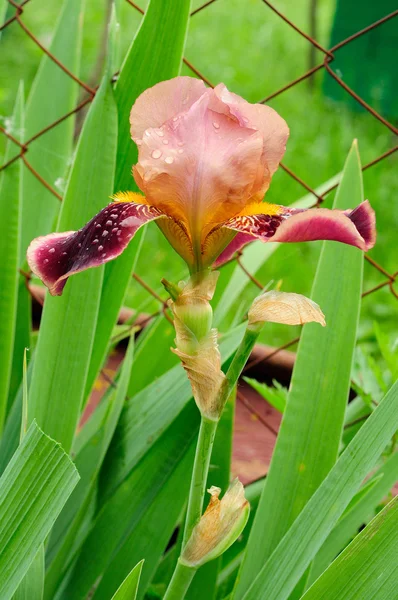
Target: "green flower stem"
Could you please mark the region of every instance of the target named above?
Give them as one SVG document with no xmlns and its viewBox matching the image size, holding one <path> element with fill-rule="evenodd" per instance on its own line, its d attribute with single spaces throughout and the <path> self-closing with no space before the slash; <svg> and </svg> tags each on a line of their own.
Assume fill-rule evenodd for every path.
<svg viewBox="0 0 398 600">
<path fill-rule="evenodd" d="M 193 529 L 199 520 L 202 514 L 204 496 L 211 454 L 218 421 L 213 421 L 202 416 L 197 445 L 191 482 L 188 504 L 183 543 L 183 549 L 191 534 Z"/>
<path fill-rule="evenodd" d="M 193 529 L 202 516 L 203 503 L 212 449 L 218 421 L 214 421 L 202 416 L 197 445 L 191 482 L 183 542 L 183 549 L 189 539 Z M 256 330 L 249 325 L 227 372 L 224 384 L 221 389 L 218 400 L 219 412 L 220 416 L 228 398 L 232 392 L 248 359 L 259 334 L 259 329 Z M 178 561 L 174 574 L 165 595 L 164 600 L 183 600 L 193 577 L 195 570 L 185 566 Z"/>
<path fill-rule="evenodd" d="M 246 330 L 243 338 L 238 348 L 226 374 L 226 378 L 220 392 L 220 401 L 219 405 L 223 408 L 229 396 L 232 392 L 234 387 L 237 383 L 240 376 L 258 337 L 261 329 L 248 327 Z"/>
<path fill-rule="evenodd" d="M 178 560 L 174 573 L 170 582 L 163 600 L 180 600 L 185 597 L 187 591 L 196 572 L 196 568 L 189 567 L 183 564 Z"/>
</svg>

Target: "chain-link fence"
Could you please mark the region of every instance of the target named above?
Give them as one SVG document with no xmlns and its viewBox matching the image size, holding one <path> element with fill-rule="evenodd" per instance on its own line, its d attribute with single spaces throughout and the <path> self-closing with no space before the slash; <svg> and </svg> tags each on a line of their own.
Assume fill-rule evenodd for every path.
<svg viewBox="0 0 398 600">
<path fill-rule="evenodd" d="M 338 71 L 333 71 L 331 67 L 337 52 L 362 36 L 368 36 L 370 32 L 398 15 L 398 10 L 387 15 L 328 49 L 324 47 L 284 15 L 272 4 L 266 0 L 257 0 L 264 3 L 264 10 L 273 11 L 295 34 L 304 37 L 310 48 L 320 51 L 323 55 L 323 61 L 313 66 L 300 76 L 267 96 L 261 102 L 265 103 L 287 91 L 322 70 L 326 70 L 339 86 L 373 118 L 377 120 L 386 128 L 397 136 L 398 129 L 371 106 L 343 81 Z M 29 146 L 37 139 L 73 115 L 79 113 L 93 100 L 97 88 L 92 87 L 80 79 L 63 64 L 38 40 L 35 34 L 25 25 L 23 16 L 24 8 L 30 0 L 24 0 L 19 4 L 13 0 L 7 0 L 15 10 L 15 14 L 6 20 L 0 29 L 19 26 L 44 53 L 61 69 L 80 86 L 85 96 L 74 109 L 36 133 L 22 143 L 13 137 L 4 127 L 0 128 L 1 133 L 18 145 L 20 151 L 0 168 L 5 169 L 18 160 L 22 160 L 27 169 L 61 202 L 63 196 L 29 163 Z M 383 278 L 381 282 L 363 292 L 363 298 L 387 286 L 394 297 L 398 300 L 398 294 L 394 288 L 394 284 L 398 275 L 398 271 L 390 272 L 365 254 L 365 259 Z M 314 206 L 320 206 L 326 197 L 338 184 L 333 185 L 320 194 L 282 162 L 281 168 L 302 187 L 314 196 Z M 166 303 L 138 274 L 134 274 L 135 280 L 159 302 L 159 310 L 139 321 L 142 326 L 157 315 L 162 314 L 170 320 Z M 260 290 L 265 285 L 246 269 L 242 261 L 242 252 L 239 252 L 233 259 L 246 275 Z M 275 356 L 279 352 L 297 343 L 298 337 L 278 348 L 273 350 L 269 354 L 250 361 L 246 367 L 252 367 L 256 360 L 263 361 Z M 362 167 L 363 171 L 368 170 L 394 153 L 398 146 L 394 146 Z M 208 85 L 213 87 L 213 83 L 188 60 L 183 58 L 185 65 Z M 192 12 L 192 16 L 207 8 L 218 0 L 210 0 Z M 131 0 L 126 0 L 132 8 L 144 14 L 144 10 Z M 37 298 L 37 294 L 31 285 L 32 294 Z M 26 273 L 27 286 L 31 275 Z"/>
</svg>

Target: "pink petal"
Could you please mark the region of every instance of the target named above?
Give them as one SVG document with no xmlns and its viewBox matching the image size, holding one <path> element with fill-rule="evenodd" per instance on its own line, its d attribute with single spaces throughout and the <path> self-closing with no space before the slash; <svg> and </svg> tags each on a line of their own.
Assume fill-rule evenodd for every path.
<svg viewBox="0 0 398 600">
<path fill-rule="evenodd" d="M 267 105 L 259 104 L 251 104 L 236 94 L 229 91 L 224 84 L 218 84 L 214 90 L 214 96 L 212 106 L 213 110 L 218 110 L 230 115 L 237 119 L 241 126 L 249 127 L 260 132 L 263 138 L 263 150 L 262 159 L 266 167 L 265 176 L 261 191 L 262 196 L 268 187 L 271 177 L 277 169 L 284 155 L 289 134 L 289 129 L 285 121 L 277 112 Z M 264 177 L 264 173 L 259 175 Z"/>
<path fill-rule="evenodd" d="M 252 195 L 262 151 L 262 137 L 258 132 L 240 125 L 237 121 L 208 109 L 212 91 L 208 90 L 188 111 L 172 118 L 164 124 L 161 132 L 156 129 L 147 129 L 139 149 L 139 162 L 134 168 L 134 178 L 150 203 L 177 220 L 183 222 L 192 239 L 199 241 L 217 224 L 240 211 Z"/>
<path fill-rule="evenodd" d="M 201 97 L 205 92 L 206 88 L 202 80 L 181 76 L 170 80 L 161 82 L 143 92 L 138 98 L 133 106 L 130 114 L 131 134 L 132 138 L 136 141 L 142 138 L 146 129 L 153 128 L 158 128 L 177 114 L 188 111 L 193 103 Z"/>
<path fill-rule="evenodd" d="M 143 204 L 138 204 L 131 202 L 116 202 L 108 205 L 80 230 L 51 234 L 33 239 L 27 251 L 28 263 L 33 273 L 37 275 L 49 289 L 51 295 L 61 295 L 64 287 L 69 276 L 92 267 L 101 265 L 119 256 L 126 247 L 139 227 L 151 220 L 163 216 L 156 208 Z"/>
<path fill-rule="evenodd" d="M 224 224 L 224 226 L 239 232 L 218 258 L 215 265 L 219 265 L 232 257 L 235 252 L 251 241 L 258 239 L 264 242 L 297 242 L 323 240 L 333 240 L 357 247 L 362 250 L 366 251 L 372 248 L 376 242 L 375 215 L 368 201 L 364 201 L 356 209 L 343 211 L 323 209 L 290 209 L 280 206 L 280 213 L 272 215 L 262 214 L 235 217 Z"/>
</svg>

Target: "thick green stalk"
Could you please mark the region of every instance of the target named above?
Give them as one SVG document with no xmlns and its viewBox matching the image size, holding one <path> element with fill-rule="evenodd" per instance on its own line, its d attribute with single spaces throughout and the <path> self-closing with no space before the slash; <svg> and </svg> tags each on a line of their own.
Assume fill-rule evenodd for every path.
<svg viewBox="0 0 398 600">
<path fill-rule="evenodd" d="M 178 559 L 176 567 L 169 585 L 163 600 L 180 600 L 185 597 L 187 591 L 196 572 L 196 569 L 187 566 L 183 564 Z"/>
<path fill-rule="evenodd" d="M 190 490 L 188 504 L 183 543 L 183 549 L 190 537 L 193 529 L 202 516 L 203 502 L 213 444 L 218 422 L 209 419 L 202 416 L 196 451 Z M 259 334 L 259 330 L 255 331 L 249 325 L 227 372 L 224 384 L 221 389 L 218 400 L 219 414 L 221 414 L 227 400 L 233 390 L 248 359 Z M 184 566 L 178 561 L 174 574 L 165 595 L 164 600 L 182 600 L 187 592 L 195 571 Z"/>
<path fill-rule="evenodd" d="M 203 502 L 211 453 L 218 421 L 213 421 L 202 416 L 195 456 L 189 496 L 183 543 L 183 548 L 191 535 L 193 529 L 199 520 L 202 514 Z"/>
</svg>

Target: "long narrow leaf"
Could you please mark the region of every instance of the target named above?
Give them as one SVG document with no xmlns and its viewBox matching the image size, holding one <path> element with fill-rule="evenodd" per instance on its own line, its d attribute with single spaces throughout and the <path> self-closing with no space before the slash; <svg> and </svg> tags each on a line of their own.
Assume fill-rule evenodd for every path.
<svg viewBox="0 0 398 600">
<path fill-rule="evenodd" d="M 22 443 L 0 479 L 0 546 L 2 550 L 0 556 L 0 597 L 5 600 L 10 598 L 32 562 L 40 547 L 44 542 L 56 518 L 79 479 L 77 471 L 69 458 L 58 444 L 43 433 L 36 424 L 32 423 Z"/>
<path fill-rule="evenodd" d="M 130 48 L 122 67 L 115 91 L 115 95 L 119 118 L 119 134 L 115 183 L 116 190 L 137 189 L 131 175 L 131 166 L 137 162 L 137 148 L 130 138 L 129 125 L 129 116 L 131 107 L 139 95 L 147 88 L 161 81 L 177 76 L 180 69 L 188 22 L 190 0 L 175 0 L 171 3 L 160 0 L 151 0 L 139 30 Z M 116 260 L 106 265 L 100 308 L 102 318 L 98 321 L 93 348 L 88 385 L 92 385 L 96 375 L 104 360 L 110 336 L 123 300 L 137 257 L 143 233 L 143 229 L 135 237 L 123 254 Z"/>
<path fill-rule="evenodd" d="M 12 363 L 17 306 L 17 291 L 19 256 L 19 244 L 22 191 L 22 161 L 18 160 L 9 166 L 2 174 L 0 181 L 0 222 L 4 224 L 3 230 L 0 239 L 0 279 L 1 283 L 0 304 L 0 434 L 2 430 L 7 408 L 7 402 Z M 12 129 L 9 133 L 17 140 L 22 141 L 22 132 L 24 127 L 23 86 L 20 85 L 16 99 L 14 113 L 12 119 Z M 17 153 L 19 149 L 16 143 L 9 139 L 5 160 L 9 159 Z"/>
<path fill-rule="evenodd" d="M 391 600 L 397 596 L 398 578 L 398 497 L 395 497 L 371 522 L 354 540 L 313 585 L 303 597 L 303 600 L 358 600 L 359 598 L 377 600 Z"/>
<path fill-rule="evenodd" d="M 112 600 L 136 600 L 140 578 L 143 564 L 144 561 L 140 561 L 132 570 L 120 586 L 112 598 Z"/>
<path fill-rule="evenodd" d="M 337 458 L 344 417 L 350 386 L 350 375 L 359 315 L 362 278 L 363 253 L 354 248 L 333 242 L 324 242 L 311 295 L 312 299 L 319 304 L 325 314 L 327 326 L 322 328 L 315 324 L 308 324 L 303 328 L 292 378 L 291 388 L 265 486 L 250 537 L 238 584 L 236 598 L 242 598 L 255 576 L 263 566 L 295 519 L 331 469 Z M 335 208 L 344 209 L 362 202 L 362 177 L 357 147 L 355 142 L 346 161 L 342 178 L 335 200 Z"/>
<path fill-rule="evenodd" d="M 244 596 L 245 600 L 257 600 L 262 597 L 271 600 L 285 600 L 293 589 L 334 526 L 360 485 L 373 466 L 387 444 L 398 428 L 398 383 L 397 381 L 354 438 L 283 538 Z"/>
<path fill-rule="evenodd" d="M 29 416 L 34 419 L 69 451 L 71 446 L 82 403 L 88 367 L 88 361 L 92 350 L 99 306 L 103 274 L 103 266 L 76 275 L 68 282 L 62 297 L 46 297 L 36 352 L 30 394 Z M 78 229 L 102 208 L 105 198 L 112 193 L 117 133 L 117 115 L 108 71 L 88 113 L 80 138 L 57 229 L 65 231 Z"/>
</svg>

